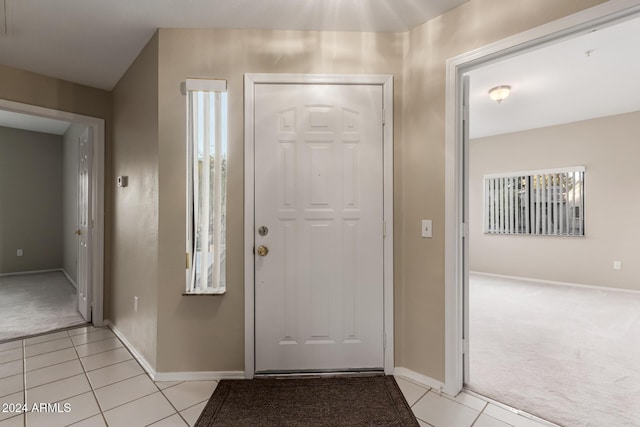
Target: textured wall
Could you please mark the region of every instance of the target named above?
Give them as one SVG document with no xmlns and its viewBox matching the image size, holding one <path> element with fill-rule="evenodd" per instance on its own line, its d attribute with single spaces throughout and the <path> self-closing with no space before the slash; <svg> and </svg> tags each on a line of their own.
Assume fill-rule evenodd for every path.
<svg viewBox="0 0 640 427">
<path fill-rule="evenodd" d="M 158 85 L 158 38 L 156 33 L 118 83 L 113 92 L 114 113 L 113 128 L 113 147 L 112 180 L 106 184 L 113 201 L 112 248 L 108 255 L 111 259 L 111 278 L 110 295 L 112 306 L 109 319 L 143 355 L 151 365 L 155 367 L 157 350 L 158 280 Z M 123 188 L 115 187 L 115 176 L 128 175 L 128 186 Z M 134 312 L 134 296 L 139 298 L 138 312 Z"/>
<path fill-rule="evenodd" d="M 394 104 L 396 118 L 401 115 L 402 62 L 405 34 L 278 31 L 187 30 L 162 30 L 160 34 L 160 151 L 159 155 L 160 193 L 158 371 L 221 371 L 244 370 L 244 256 L 243 205 L 244 201 L 243 132 L 243 73 L 348 73 L 393 74 L 397 86 Z M 224 296 L 181 297 L 185 284 L 184 254 L 185 250 L 186 199 L 185 98 L 180 91 L 180 84 L 187 77 L 221 78 L 228 80 L 229 118 L 229 166 L 227 206 L 227 292 Z M 397 146 L 402 144 L 398 130 L 395 136 Z"/>
<path fill-rule="evenodd" d="M 461 6 L 410 31 L 407 58 L 404 64 L 405 99 L 401 148 L 395 164 L 400 176 L 402 190 L 396 194 L 396 211 L 401 213 L 396 255 L 401 263 L 396 279 L 396 286 L 400 288 L 401 297 L 396 307 L 402 314 L 396 345 L 396 364 L 444 382 L 445 356 L 444 344 L 445 336 L 444 236 L 445 168 L 445 98 L 446 60 L 507 37 L 560 18 L 602 2 L 595 0 L 471 0 Z M 420 221 L 423 217 L 433 219 L 433 239 L 420 239 Z"/>
</svg>

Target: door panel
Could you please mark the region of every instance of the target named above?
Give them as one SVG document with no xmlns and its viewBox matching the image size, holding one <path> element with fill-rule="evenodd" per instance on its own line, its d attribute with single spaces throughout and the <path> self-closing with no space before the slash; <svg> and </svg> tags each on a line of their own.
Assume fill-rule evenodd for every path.
<svg viewBox="0 0 640 427">
<path fill-rule="evenodd" d="M 268 255 L 255 257 L 255 292 L 256 372 L 341 370 L 383 367 L 383 154 L 382 87 L 373 85 L 331 85 L 257 84 L 255 90 L 255 245 L 268 247 Z M 257 229 L 265 225 L 269 231 L 264 237 Z"/>
<path fill-rule="evenodd" d="M 78 243 L 79 247 L 78 256 L 78 310 L 87 322 L 91 322 L 91 274 L 92 270 L 91 241 L 92 195 L 92 164 L 93 158 L 92 151 L 93 145 L 91 128 L 87 128 L 79 140 L 78 160 L 79 164 L 78 173 L 78 232 Z"/>
</svg>

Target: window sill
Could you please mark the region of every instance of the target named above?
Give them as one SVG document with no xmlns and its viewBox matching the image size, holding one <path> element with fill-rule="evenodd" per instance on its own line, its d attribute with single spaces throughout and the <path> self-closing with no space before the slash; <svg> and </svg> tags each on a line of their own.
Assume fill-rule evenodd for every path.
<svg viewBox="0 0 640 427">
<path fill-rule="evenodd" d="M 220 296 L 225 294 L 226 290 L 222 291 L 218 291 L 194 292 L 183 292 L 182 295 L 185 296 Z"/>
</svg>

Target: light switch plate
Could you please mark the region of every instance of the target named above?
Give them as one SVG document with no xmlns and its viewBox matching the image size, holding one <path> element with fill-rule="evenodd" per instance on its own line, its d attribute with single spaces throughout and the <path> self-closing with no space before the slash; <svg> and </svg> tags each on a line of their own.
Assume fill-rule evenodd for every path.
<svg viewBox="0 0 640 427">
<path fill-rule="evenodd" d="M 431 238 L 432 236 L 432 220 L 422 220 L 422 232 L 421 236 L 425 238 Z"/>
</svg>

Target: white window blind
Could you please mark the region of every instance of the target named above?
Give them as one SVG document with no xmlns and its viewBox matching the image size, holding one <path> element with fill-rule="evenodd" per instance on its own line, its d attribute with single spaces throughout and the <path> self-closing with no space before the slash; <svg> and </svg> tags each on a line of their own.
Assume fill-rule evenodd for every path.
<svg viewBox="0 0 640 427">
<path fill-rule="evenodd" d="M 188 213 L 189 220 L 187 234 L 188 256 L 187 293 L 224 293 L 226 289 L 225 270 L 227 154 L 227 104 L 226 81 L 220 80 L 188 79 L 186 83 L 187 94 L 188 130 Z"/>
<path fill-rule="evenodd" d="M 573 236 L 584 236 L 584 185 L 585 167 L 576 167 L 485 175 L 484 180 L 484 232 L 488 234 L 511 234 Z"/>
</svg>

